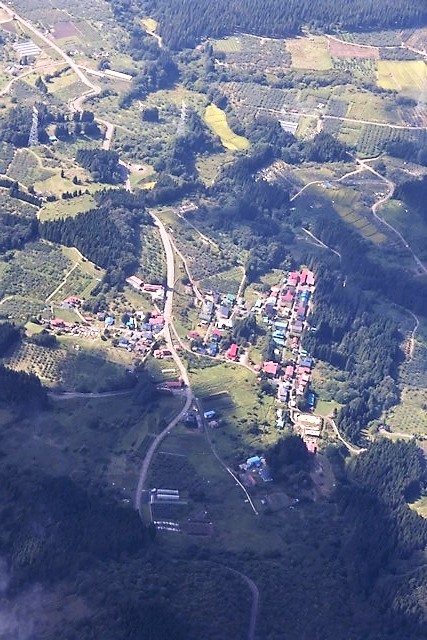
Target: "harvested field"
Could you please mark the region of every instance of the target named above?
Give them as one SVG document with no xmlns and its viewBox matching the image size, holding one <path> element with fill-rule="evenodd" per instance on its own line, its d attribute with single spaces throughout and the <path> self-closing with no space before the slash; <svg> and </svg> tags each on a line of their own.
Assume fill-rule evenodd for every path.
<svg viewBox="0 0 427 640">
<path fill-rule="evenodd" d="M 381 88 L 403 92 L 416 98 L 421 94 L 425 92 L 427 84 L 427 66 L 425 62 L 421 60 L 413 61 L 392 61 L 380 60 L 378 63 L 378 74 L 377 83 Z"/>
<path fill-rule="evenodd" d="M 333 65 L 329 51 L 327 39 L 321 35 L 314 37 L 298 38 L 286 40 L 286 47 L 292 58 L 292 67 L 299 69 L 307 69 L 323 71 L 331 69 Z"/>
<path fill-rule="evenodd" d="M 65 38 L 75 37 L 79 37 L 80 33 L 75 26 L 70 20 L 65 22 L 60 22 L 56 23 L 54 28 L 53 37 L 57 40 Z"/>
<path fill-rule="evenodd" d="M 378 48 L 371 46 L 363 46 L 356 44 L 339 41 L 333 38 L 328 38 L 330 56 L 340 58 L 349 58 L 372 59 L 379 59 L 379 52 Z"/>
</svg>

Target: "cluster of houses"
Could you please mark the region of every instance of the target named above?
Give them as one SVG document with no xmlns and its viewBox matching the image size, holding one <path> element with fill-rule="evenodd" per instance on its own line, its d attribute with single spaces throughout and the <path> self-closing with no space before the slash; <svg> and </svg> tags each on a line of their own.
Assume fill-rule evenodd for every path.
<svg viewBox="0 0 427 640">
<path fill-rule="evenodd" d="M 277 396 L 279 401 L 283 403 L 290 401 L 296 406 L 297 398 L 304 395 L 309 408 L 314 408 L 315 398 L 313 393 L 308 391 L 313 363 L 313 359 L 301 345 L 301 338 L 304 331 L 309 329 L 307 318 L 311 298 L 315 289 L 315 277 L 312 271 L 305 269 L 294 271 L 285 276 L 281 284 L 272 288 L 267 296 L 258 298 L 253 308 L 254 312 L 260 314 L 264 323 L 271 328 L 271 337 L 276 348 L 274 354 L 279 354 L 274 361 L 270 360 L 263 362 L 262 373 L 277 384 Z"/>
<path fill-rule="evenodd" d="M 92 339 L 104 339 L 108 336 L 112 341 L 112 345 L 143 356 L 151 350 L 164 326 L 165 322 L 164 316 L 159 311 L 155 310 L 148 314 L 143 311 L 138 311 L 132 314 L 127 313 L 119 321 L 113 314 L 106 312 L 100 312 L 94 315 L 83 315 L 80 311 L 82 300 L 75 296 L 68 296 L 61 304 L 62 309 L 74 309 L 80 318 L 74 322 L 70 322 L 58 317 L 52 317 L 51 309 L 46 310 L 50 312 L 40 321 L 46 328 L 57 334 L 67 334 Z M 154 351 L 154 356 L 160 359 L 171 355 L 165 348 Z M 152 292 L 156 298 L 158 293 L 157 285 L 146 285 L 154 288 Z"/>
</svg>

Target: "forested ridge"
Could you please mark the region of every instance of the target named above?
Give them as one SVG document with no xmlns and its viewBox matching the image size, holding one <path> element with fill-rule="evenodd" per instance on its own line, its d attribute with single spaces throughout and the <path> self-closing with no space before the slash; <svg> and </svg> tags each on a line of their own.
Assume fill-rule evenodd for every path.
<svg viewBox="0 0 427 640">
<path fill-rule="evenodd" d="M 424 3 L 407 0 L 391 0 L 385 4 L 374 0 L 343 0 L 339 4 L 333 0 L 289 0 L 285 3 L 281 0 L 219 0 L 215 3 L 208 0 L 143 0 L 110 0 L 117 17 L 124 22 L 129 19 L 131 12 L 155 17 L 160 23 L 160 32 L 167 46 L 173 49 L 191 47 L 201 39 L 208 37 L 221 37 L 237 31 L 273 37 L 285 37 L 300 33 L 302 25 L 314 29 L 333 30 L 339 27 L 350 30 L 362 30 L 394 28 L 397 22 L 401 28 L 424 25 L 427 21 L 427 9 Z"/>
<path fill-rule="evenodd" d="M 40 227 L 42 237 L 50 241 L 77 248 L 89 259 L 99 266 L 107 270 L 105 281 L 113 285 L 120 285 L 129 274 L 136 268 L 141 252 L 139 229 L 140 225 L 151 224 L 151 219 L 145 211 L 139 199 L 123 191 L 118 191 L 110 193 L 104 192 L 98 195 L 99 207 L 76 216 L 43 223 Z"/>
<path fill-rule="evenodd" d="M 38 469 L 24 470 L 5 465 L 0 472 L 1 557 L 10 575 L 2 597 L 16 604 L 34 583 L 42 593 L 65 587 L 68 599 L 79 598 L 82 612 L 77 619 L 61 620 L 60 636 L 72 640 L 91 640 L 102 637 L 108 640 L 199 640 L 246 639 L 251 596 L 242 579 L 228 570 L 234 568 L 253 578 L 261 593 L 256 637 L 271 640 L 317 638 L 380 640 L 424 639 L 422 585 L 425 572 L 412 563 L 412 590 L 405 586 L 405 567 L 427 543 L 427 522 L 410 510 L 405 500 L 416 498 L 426 481 L 425 461 L 415 444 L 382 440 L 349 464 L 339 449 L 330 447 L 327 452 L 337 477 L 337 490 L 327 501 L 302 505 L 287 515 L 281 543 L 273 552 L 243 548 L 230 552 L 215 544 L 183 541 L 179 546 L 158 542 L 153 528 L 144 529 L 136 512 L 117 503 L 105 490 L 86 482 L 84 489 L 76 480 L 45 475 Z M 286 437 L 271 455 L 279 466 L 305 468 L 312 463 L 302 442 L 291 435 L 289 444 Z M 271 531 L 271 515 L 261 515 L 268 536 Z M 44 638 L 59 637 L 54 617 L 50 634 L 39 635 Z"/>
</svg>

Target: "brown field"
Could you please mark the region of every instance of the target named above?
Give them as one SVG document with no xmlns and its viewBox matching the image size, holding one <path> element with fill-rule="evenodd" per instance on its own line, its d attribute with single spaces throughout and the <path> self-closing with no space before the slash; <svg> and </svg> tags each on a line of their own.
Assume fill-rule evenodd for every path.
<svg viewBox="0 0 427 640">
<path fill-rule="evenodd" d="M 0 27 L 10 33 L 15 34 L 17 33 L 16 27 L 14 22 L 12 21 L 14 20 L 10 20 L 5 22 L 0 23 Z"/>
<path fill-rule="evenodd" d="M 79 31 L 71 21 L 67 21 L 61 22 L 56 23 L 54 29 L 53 36 L 56 40 L 78 36 L 80 35 Z"/>
<path fill-rule="evenodd" d="M 377 59 L 379 59 L 379 52 L 378 48 L 371 46 L 360 46 L 360 45 L 343 42 L 338 41 L 332 38 L 328 38 L 329 48 L 330 54 L 332 57 L 343 58 Z"/>
</svg>

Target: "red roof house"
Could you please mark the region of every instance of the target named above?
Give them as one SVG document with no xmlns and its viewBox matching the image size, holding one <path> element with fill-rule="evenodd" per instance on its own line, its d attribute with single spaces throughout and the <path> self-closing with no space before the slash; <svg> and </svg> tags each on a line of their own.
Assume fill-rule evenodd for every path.
<svg viewBox="0 0 427 640">
<path fill-rule="evenodd" d="M 266 361 L 263 366 L 263 370 L 266 374 L 275 376 L 277 374 L 278 368 L 278 363 L 271 361 Z"/>
<path fill-rule="evenodd" d="M 299 272 L 290 272 L 290 273 L 287 280 L 287 284 L 290 286 L 297 286 L 299 280 L 299 276 L 300 276 Z"/>
<path fill-rule="evenodd" d="M 235 360 L 238 354 L 238 345 L 234 343 L 233 343 L 227 351 L 226 354 L 227 359 L 231 360 Z"/>
<path fill-rule="evenodd" d="M 292 365 L 288 365 L 285 370 L 285 377 L 289 378 L 293 376 L 294 372 L 294 368 Z"/>
</svg>

